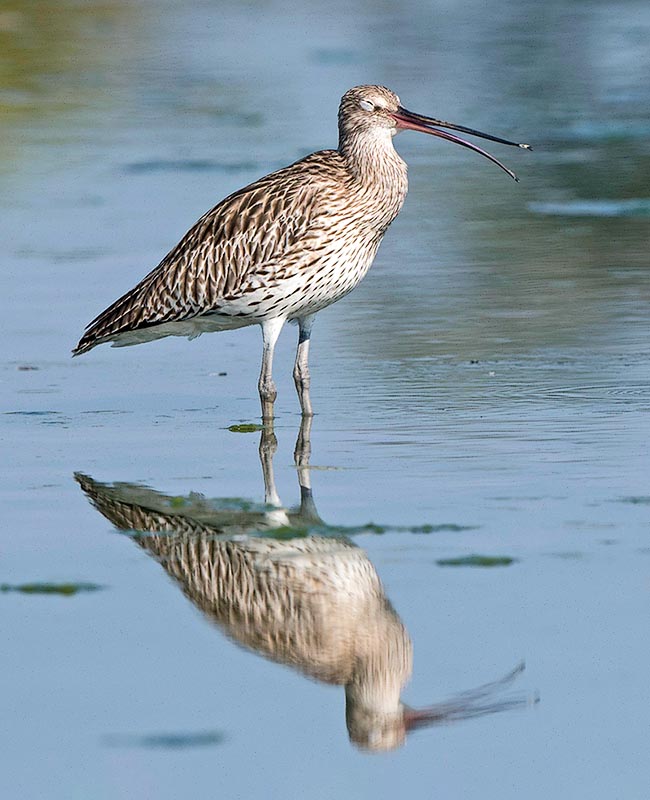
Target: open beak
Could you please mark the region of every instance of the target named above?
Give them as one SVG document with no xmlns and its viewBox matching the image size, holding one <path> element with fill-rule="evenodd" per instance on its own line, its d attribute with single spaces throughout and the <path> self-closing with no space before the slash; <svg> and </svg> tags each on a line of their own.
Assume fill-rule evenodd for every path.
<svg viewBox="0 0 650 800">
<path fill-rule="evenodd" d="M 402 708 L 404 729 L 408 732 L 419 728 L 468 719 L 526 706 L 532 706 L 540 702 L 537 691 L 531 695 L 519 694 L 502 695 L 499 699 L 499 693 L 508 688 L 525 669 L 525 662 L 520 662 L 515 668 L 501 678 L 458 694 L 444 702 L 420 709 L 415 709 L 405 705 Z"/>
<path fill-rule="evenodd" d="M 529 150 L 533 148 L 528 144 L 514 142 L 466 127 L 431 118 L 411 112 L 400 106 L 392 115 L 396 121 L 398 129 L 410 129 L 437 136 L 472 150 L 487 158 L 501 168 L 516 181 L 518 181 L 517 175 L 489 153 L 481 148 L 459 137 L 438 128 L 446 128 L 511 146 L 515 146 Z"/>
</svg>

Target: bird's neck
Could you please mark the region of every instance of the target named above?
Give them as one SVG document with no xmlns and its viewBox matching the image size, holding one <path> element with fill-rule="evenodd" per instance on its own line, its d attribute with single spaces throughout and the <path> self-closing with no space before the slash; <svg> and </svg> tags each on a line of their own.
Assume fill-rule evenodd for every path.
<svg viewBox="0 0 650 800">
<path fill-rule="evenodd" d="M 359 676 L 355 676 L 355 680 L 345 686 L 346 700 L 349 714 L 362 713 L 397 713 L 401 707 L 400 694 L 405 678 L 404 673 L 394 670 L 386 670 L 383 674 L 365 675 L 360 681 Z"/>
<path fill-rule="evenodd" d="M 355 648 L 355 664 L 354 671 L 346 685 L 346 697 L 349 704 L 377 712 L 390 713 L 397 711 L 400 707 L 400 690 L 410 677 L 412 666 L 412 646 L 409 636 L 397 614 L 387 602 L 385 596 L 376 598 L 364 624 L 363 634 L 357 637 Z"/>
<path fill-rule="evenodd" d="M 371 189 L 380 196 L 391 196 L 401 206 L 407 191 L 407 166 L 394 149 L 390 130 L 379 128 L 360 132 L 342 133 L 339 142 L 339 152 L 344 159 L 350 173 L 357 182 Z"/>
<path fill-rule="evenodd" d="M 403 708 L 400 698 L 400 692 L 411 671 L 411 658 L 410 642 L 404 633 L 397 641 L 378 639 L 383 653 L 377 651 L 363 663 L 358 665 L 351 681 L 345 685 L 346 705 L 346 722 L 351 741 L 372 749 L 391 749 L 401 743 L 404 737 Z"/>
</svg>

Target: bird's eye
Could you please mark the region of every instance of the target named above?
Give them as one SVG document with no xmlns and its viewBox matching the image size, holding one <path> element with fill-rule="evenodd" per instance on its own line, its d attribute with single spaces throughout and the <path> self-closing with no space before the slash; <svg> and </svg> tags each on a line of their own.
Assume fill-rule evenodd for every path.
<svg viewBox="0 0 650 800">
<path fill-rule="evenodd" d="M 362 109 L 366 111 L 372 111 L 376 110 L 374 104 L 366 100 L 363 99 L 359 101 L 359 104 Z"/>
</svg>

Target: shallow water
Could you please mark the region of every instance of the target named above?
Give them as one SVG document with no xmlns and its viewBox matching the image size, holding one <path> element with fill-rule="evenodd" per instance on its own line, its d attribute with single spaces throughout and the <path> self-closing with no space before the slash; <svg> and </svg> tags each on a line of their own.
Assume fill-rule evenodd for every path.
<svg viewBox="0 0 650 800">
<path fill-rule="evenodd" d="M 648 680 L 650 360 L 648 198 L 648 9 L 641 3 L 528 4 L 391 4 L 331 5 L 167 3 L 12 5 L 0 12 L 2 136 L 0 140 L 0 235 L 3 241 L 2 500 L 0 623 L 4 644 L 0 761 L 5 795 L 54 798 L 181 797 L 196 795 L 322 797 L 454 796 L 472 798 L 647 797 Z M 151 555 L 91 506 L 72 476 L 80 472 L 102 485 L 146 486 L 180 508 L 200 495 L 209 509 L 266 513 L 258 433 L 228 428 L 258 421 L 259 332 L 252 329 L 118 350 L 103 347 L 73 362 L 68 355 L 86 322 L 151 268 L 200 214 L 236 187 L 313 149 L 334 145 L 337 100 L 348 85 L 381 82 L 397 90 L 407 107 L 534 144 L 533 153 L 489 148 L 519 174 L 519 185 L 476 155 L 428 137 L 403 133 L 396 145 L 410 166 L 411 194 L 363 285 L 317 318 L 312 349 L 314 418 L 310 469 L 295 470 L 293 450 L 300 423 L 290 372 L 296 330 L 284 331 L 274 369 L 279 390 L 274 479 L 282 504 L 300 504 L 299 483 L 311 482 L 320 523 L 299 526 L 300 534 L 342 536 L 365 554 L 413 645 L 413 675 L 402 696 L 411 707 L 427 706 L 503 676 L 525 658 L 512 691 L 539 704 L 414 732 L 400 750 L 371 757 L 352 746 L 346 728 L 344 691 L 235 644 L 183 594 Z M 296 533 L 277 513 L 287 542 Z"/>
</svg>

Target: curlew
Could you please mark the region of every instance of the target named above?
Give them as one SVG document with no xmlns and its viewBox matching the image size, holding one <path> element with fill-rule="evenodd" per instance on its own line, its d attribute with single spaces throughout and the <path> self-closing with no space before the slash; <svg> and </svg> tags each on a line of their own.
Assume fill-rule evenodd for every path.
<svg viewBox="0 0 650 800">
<path fill-rule="evenodd" d="M 310 418 L 303 419 L 296 449 L 301 500 L 299 509 L 284 509 L 275 489 L 272 460 L 276 440 L 268 428 L 261 432 L 260 454 L 267 503 L 263 509 L 235 508 L 231 499 L 224 507 L 193 493 L 183 502 L 136 484 L 102 484 L 79 472 L 74 477 L 95 508 L 120 530 L 138 532 L 133 540 L 158 562 L 188 599 L 233 642 L 270 660 L 288 666 L 319 682 L 345 687 L 346 722 L 351 742 L 364 749 L 378 751 L 401 747 L 410 731 L 521 707 L 532 701 L 524 695 L 503 694 L 523 669 L 521 664 L 501 679 L 424 708 L 405 706 L 400 694 L 412 671 L 412 644 L 407 631 L 389 599 L 368 555 L 345 536 L 327 534 L 327 525 L 319 518 L 308 481 Z M 206 686 L 212 691 L 214 669 L 207 667 Z"/>
<path fill-rule="evenodd" d="M 425 708 L 411 708 L 403 703 L 400 693 L 412 674 L 412 645 L 407 631 L 389 600 L 377 572 L 365 552 L 337 529 L 335 536 L 318 514 L 309 482 L 310 418 L 303 416 L 295 452 L 301 504 L 296 510 L 283 507 L 275 487 L 273 456 L 277 442 L 270 425 L 261 432 L 260 455 L 266 504 L 261 508 L 237 507 L 231 501 L 210 501 L 193 493 L 181 503 L 148 487 L 128 483 L 102 484 L 79 472 L 74 476 L 93 506 L 120 530 L 138 532 L 133 540 L 158 562 L 190 601 L 227 636 L 241 646 L 268 659 L 291 667 L 316 681 L 345 687 L 347 729 L 352 742 L 363 749 L 378 751 L 401 747 L 410 731 L 521 707 L 536 700 L 522 695 L 503 694 L 523 668 L 522 664 L 499 680 L 462 693 Z M 206 668 L 207 687 L 212 690 L 214 669 Z"/>
<path fill-rule="evenodd" d="M 372 264 L 385 232 L 402 207 L 407 191 L 407 166 L 394 149 L 393 136 L 404 128 L 430 134 L 469 148 L 492 161 L 516 180 L 515 174 L 482 148 L 446 131 L 451 130 L 530 150 L 530 146 L 408 111 L 401 106 L 398 96 L 386 87 L 366 85 L 350 89 L 342 97 L 338 113 L 339 149 L 318 151 L 231 194 L 200 218 L 152 272 L 90 323 L 72 354 L 79 355 L 104 342 L 123 347 L 171 335 L 193 338 L 203 333 L 260 324 L 264 349 L 258 385 L 264 420 L 272 420 L 277 393 L 272 374 L 273 353 L 279 334 L 287 320 L 298 324 L 298 344 L 293 374 L 303 416 L 312 416 L 308 354 L 314 314 L 348 294 L 362 279 Z"/>
</svg>

